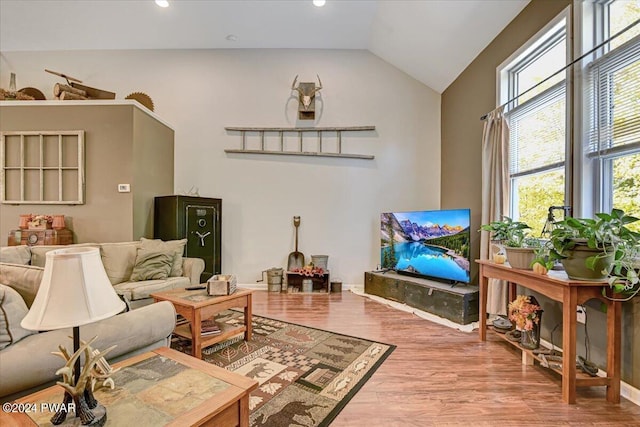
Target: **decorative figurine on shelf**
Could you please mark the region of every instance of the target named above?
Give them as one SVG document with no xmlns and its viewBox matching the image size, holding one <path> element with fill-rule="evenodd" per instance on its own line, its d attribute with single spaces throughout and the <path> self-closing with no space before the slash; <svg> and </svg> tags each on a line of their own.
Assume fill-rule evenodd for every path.
<svg viewBox="0 0 640 427">
<path fill-rule="evenodd" d="M 49 215 L 32 215 L 28 222 L 28 230 L 41 230 L 50 229 L 53 221 L 53 217 Z"/>
<path fill-rule="evenodd" d="M 38 230 L 54 229 L 59 230 L 66 228 L 64 215 L 52 215 L 30 214 L 20 214 L 19 229 Z"/>
</svg>

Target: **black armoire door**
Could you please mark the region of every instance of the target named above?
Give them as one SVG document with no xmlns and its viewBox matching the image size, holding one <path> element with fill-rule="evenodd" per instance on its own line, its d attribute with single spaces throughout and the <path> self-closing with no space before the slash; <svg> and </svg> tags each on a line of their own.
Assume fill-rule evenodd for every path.
<svg viewBox="0 0 640 427">
<path fill-rule="evenodd" d="M 202 258 L 205 262 L 205 268 L 200 279 L 202 284 L 213 275 L 221 273 L 221 199 L 173 195 L 167 196 L 155 197 L 154 210 L 154 237 L 164 240 L 173 240 L 187 238 L 187 244 L 185 250 L 185 257 Z"/>
</svg>

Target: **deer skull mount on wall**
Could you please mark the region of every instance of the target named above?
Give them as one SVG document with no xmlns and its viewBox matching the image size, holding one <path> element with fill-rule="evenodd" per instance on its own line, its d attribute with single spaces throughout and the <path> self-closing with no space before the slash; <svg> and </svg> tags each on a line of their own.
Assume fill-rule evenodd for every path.
<svg viewBox="0 0 640 427">
<path fill-rule="evenodd" d="M 318 86 L 316 86 L 314 82 L 300 82 L 296 88 L 296 84 L 298 75 L 295 76 L 291 89 L 297 91 L 299 103 L 298 110 L 298 119 L 303 120 L 315 120 L 315 96 L 322 88 L 322 82 L 317 74 L 318 82 Z"/>
</svg>

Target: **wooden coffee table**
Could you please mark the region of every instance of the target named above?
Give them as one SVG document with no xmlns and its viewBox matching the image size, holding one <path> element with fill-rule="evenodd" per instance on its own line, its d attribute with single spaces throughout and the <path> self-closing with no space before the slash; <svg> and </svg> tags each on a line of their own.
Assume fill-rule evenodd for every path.
<svg viewBox="0 0 640 427">
<path fill-rule="evenodd" d="M 224 341 L 244 331 L 244 340 L 250 340 L 252 335 L 252 290 L 238 289 L 235 293 L 225 296 L 209 296 L 205 290 L 195 290 L 175 289 L 167 291 L 151 294 L 156 302 L 164 300 L 172 302 L 178 314 L 184 317 L 190 323 L 177 326 L 173 332 L 177 335 L 190 339 L 192 343 L 192 355 L 197 358 L 202 359 L 202 349 L 216 343 Z M 201 331 L 201 323 L 203 319 L 208 319 L 229 308 L 244 308 L 244 324 L 240 326 L 232 326 L 224 324 L 219 324 L 222 332 L 216 335 L 202 336 Z"/>
<path fill-rule="evenodd" d="M 229 427 L 236 426 L 247 427 L 249 423 L 249 393 L 257 388 L 258 382 L 174 350 L 164 347 L 114 364 L 122 369 L 113 374 L 115 389 L 99 388 L 95 393 L 98 402 L 107 408 L 107 426 L 135 425 L 202 426 Z M 53 414 L 48 408 L 63 401 L 63 388 L 56 385 L 16 400 L 15 404 L 28 408 L 28 412 L 0 413 L 0 426 L 20 426 L 51 425 L 49 420 Z M 72 412 L 67 418 L 67 422 L 76 420 Z"/>
</svg>

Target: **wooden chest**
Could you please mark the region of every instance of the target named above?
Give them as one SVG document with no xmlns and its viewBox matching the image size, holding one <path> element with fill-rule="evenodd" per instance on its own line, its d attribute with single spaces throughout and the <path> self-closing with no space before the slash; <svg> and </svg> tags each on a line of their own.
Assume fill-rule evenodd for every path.
<svg viewBox="0 0 640 427">
<path fill-rule="evenodd" d="M 67 245 L 73 243 L 73 234 L 71 230 L 64 228 L 66 229 L 24 230 L 14 230 L 10 231 L 8 239 L 8 246 L 27 245 Z"/>
<path fill-rule="evenodd" d="M 478 320 L 479 291 L 477 286 L 463 285 L 464 284 L 454 286 L 431 280 L 400 275 L 390 272 L 385 273 L 373 272 L 365 272 L 365 293 L 378 296 L 398 302 L 444 318 L 462 325 L 468 324 Z"/>
</svg>

